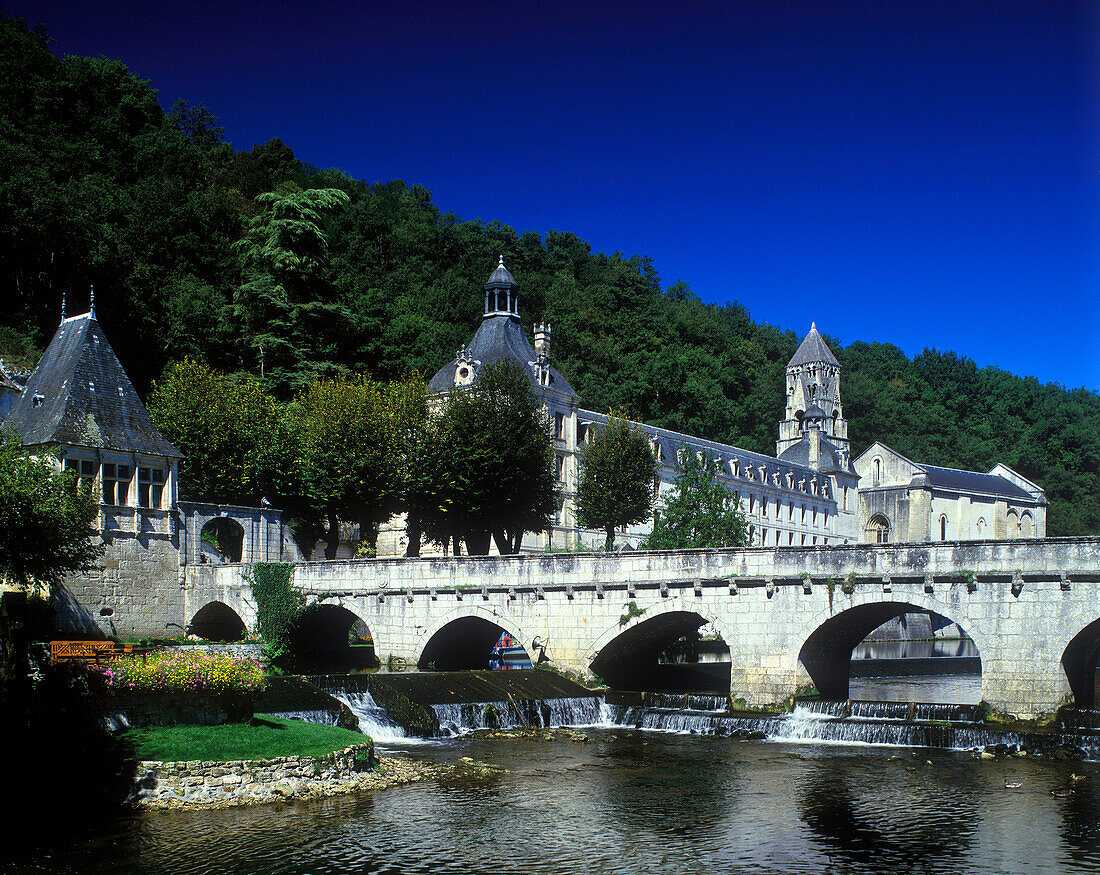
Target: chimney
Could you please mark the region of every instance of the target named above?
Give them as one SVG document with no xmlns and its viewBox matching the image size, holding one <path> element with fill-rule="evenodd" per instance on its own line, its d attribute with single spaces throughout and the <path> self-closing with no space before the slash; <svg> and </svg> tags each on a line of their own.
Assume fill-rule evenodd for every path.
<svg viewBox="0 0 1100 875">
<path fill-rule="evenodd" d="M 821 435 L 820 424 L 816 419 L 810 422 L 809 435 L 809 456 L 808 460 L 809 466 L 815 470 L 819 470 L 820 466 L 820 443 Z"/>
<path fill-rule="evenodd" d="M 538 323 L 534 329 L 534 347 L 537 355 L 540 361 L 548 361 L 550 356 L 551 331 L 551 327 L 549 323 Z"/>
</svg>

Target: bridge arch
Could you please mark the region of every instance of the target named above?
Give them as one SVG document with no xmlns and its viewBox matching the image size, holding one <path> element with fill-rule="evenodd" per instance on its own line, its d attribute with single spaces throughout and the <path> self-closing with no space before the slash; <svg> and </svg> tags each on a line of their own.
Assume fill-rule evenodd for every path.
<svg viewBox="0 0 1100 875">
<path fill-rule="evenodd" d="M 373 667 L 377 663 L 372 633 L 366 622 L 348 606 L 328 603 L 316 603 L 304 609 L 290 628 L 288 638 L 296 667 L 304 671 L 331 672 Z"/>
<path fill-rule="evenodd" d="M 195 613 L 187 627 L 189 632 L 207 641 L 234 642 L 242 640 L 246 634 L 246 625 L 238 613 L 223 602 L 215 600 L 206 604 Z"/>
<path fill-rule="evenodd" d="M 416 663 L 420 670 L 450 671 L 454 670 L 487 669 L 490 652 L 502 634 L 506 633 L 522 645 L 533 664 L 538 655 L 532 643 L 537 635 L 506 612 L 489 609 L 479 605 L 457 608 L 431 624 L 422 635 L 423 644 Z"/>
<path fill-rule="evenodd" d="M 638 609 L 636 602 L 627 602 L 619 624 L 605 631 L 587 652 L 584 661 L 591 672 L 602 678 L 611 686 L 629 689 L 657 690 L 667 687 L 730 691 L 728 667 L 718 672 L 681 665 L 664 669 L 658 662 L 659 655 L 682 638 L 691 635 L 705 625 L 712 625 L 728 648 L 730 639 L 719 617 L 692 601 L 677 598 L 667 600 Z"/>
<path fill-rule="evenodd" d="M 874 630 L 889 620 L 906 613 L 927 612 L 938 614 L 957 624 L 973 641 L 981 658 L 987 651 L 981 630 L 973 628 L 970 620 L 951 607 L 910 592 L 904 599 L 877 599 L 869 594 L 852 597 L 850 605 L 819 614 L 804 626 L 792 640 L 795 651 L 791 655 L 805 670 L 822 697 L 828 699 L 845 699 L 849 697 L 849 664 L 853 649 Z"/>
<path fill-rule="evenodd" d="M 1075 705 L 1080 708 L 1094 708 L 1096 704 L 1096 672 L 1098 657 L 1100 657 L 1100 618 L 1082 628 L 1069 642 L 1062 653 L 1061 663 L 1072 692 Z"/>
</svg>

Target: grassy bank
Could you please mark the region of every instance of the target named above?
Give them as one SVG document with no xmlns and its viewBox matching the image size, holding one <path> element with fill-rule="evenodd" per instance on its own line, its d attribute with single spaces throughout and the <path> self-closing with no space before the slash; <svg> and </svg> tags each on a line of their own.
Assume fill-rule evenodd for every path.
<svg viewBox="0 0 1100 875">
<path fill-rule="evenodd" d="M 370 742 L 368 736 L 342 728 L 262 715 L 247 723 L 210 726 L 182 725 L 129 729 L 119 737 L 137 759 L 167 761 L 223 761 L 267 759 L 288 756 L 321 756 L 358 744 Z"/>
</svg>

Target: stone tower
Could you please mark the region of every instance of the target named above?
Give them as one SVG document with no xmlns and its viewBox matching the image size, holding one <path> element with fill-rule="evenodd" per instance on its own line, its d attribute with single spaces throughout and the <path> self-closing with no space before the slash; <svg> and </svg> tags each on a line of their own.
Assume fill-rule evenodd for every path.
<svg viewBox="0 0 1100 875">
<path fill-rule="evenodd" d="M 813 323 L 809 332 L 788 364 L 786 374 L 786 403 L 784 420 L 779 424 L 779 438 L 776 443 L 777 457 L 802 439 L 806 426 L 806 415 L 813 407 L 814 418 L 821 421 L 820 433 L 845 454 L 849 451 L 846 421 L 843 414 L 840 390 L 840 366 Z"/>
</svg>

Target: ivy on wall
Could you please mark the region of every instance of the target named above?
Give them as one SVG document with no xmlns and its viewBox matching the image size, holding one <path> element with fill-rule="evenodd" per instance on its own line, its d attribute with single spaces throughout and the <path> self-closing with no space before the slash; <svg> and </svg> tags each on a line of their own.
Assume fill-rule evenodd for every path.
<svg viewBox="0 0 1100 875">
<path fill-rule="evenodd" d="M 286 563 L 257 563 L 253 569 L 251 587 L 257 602 L 257 615 L 259 632 L 269 647 L 281 648 L 285 646 L 286 635 L 305 606 L 305 596 L 291 585 L 291 565 Z"/>
</svg>

